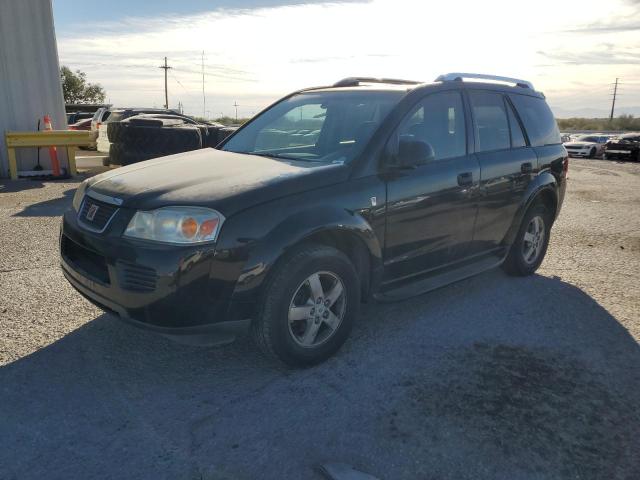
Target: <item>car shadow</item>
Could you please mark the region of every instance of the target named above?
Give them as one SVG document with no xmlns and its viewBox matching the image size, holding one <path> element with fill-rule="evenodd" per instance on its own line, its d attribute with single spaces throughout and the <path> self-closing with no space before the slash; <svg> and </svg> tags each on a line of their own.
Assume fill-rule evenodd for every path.
<svg viewBox="0 0 640 480">
<path fill-rule="evenodd" d="M 127 326 L 106 313 L 47 346 L 0 369 L 1 438 L 0 443 L 0 478 L 169 478 L 246 479 L 320 478 L 313 468 L 324 461 L 344 462 L 384 479 L 607 478 L 640 478 L 636 441 L 640 432 L 640 347 L 623 326 L 585 292 L 555 277 L 510 278 L 494 271 L 400 303 L 364 305 L 353 335 L 340 352 L 322 365 L 302 370 L 290 369 L 262 357 L 245 336 L 220 349 L 178 345 L 159 336 Z"/>
<path fill-rule="evenodd" d="M 61 193 L 64 196 L 33 203 L 31 203 L 19 212 L 14 214 L 15 217 L 53 217 L 63 215 L 64 211 L 70 206 L 76 190 L 75 188 L 70 188 Z"/>
</svg>

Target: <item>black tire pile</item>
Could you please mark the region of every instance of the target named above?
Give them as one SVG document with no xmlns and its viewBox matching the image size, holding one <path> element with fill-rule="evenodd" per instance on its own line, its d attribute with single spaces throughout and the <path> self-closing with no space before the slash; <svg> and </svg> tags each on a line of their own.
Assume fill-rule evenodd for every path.
<svg viewBox="0 0 640 480">
<path fill-rule="evenodd" d="M 166 115 L 138 115 L 119 122 L 108 123 L 108 138 L 111 143 L 109 155 L 109 163 L 115 165 L 128 165 L 150 159 L 209 147 L 214 148 L 223 140 L 237 129 L 237 127 L 226 127 L 220 124 L 200 124 L 189 119 L 177 116 L 173 117 Z"/>
</svg>

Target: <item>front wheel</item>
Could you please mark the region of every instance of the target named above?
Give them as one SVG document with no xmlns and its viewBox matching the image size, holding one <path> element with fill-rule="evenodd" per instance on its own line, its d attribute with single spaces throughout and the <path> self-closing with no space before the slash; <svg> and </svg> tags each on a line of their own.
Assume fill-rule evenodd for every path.
<svg viewBox="0 0 640 480">
<path fill-rule="evenodd" d="M 525 276 L 533 274 L 540 266 L 546 253 L 549 241 L 552 219 L 546 208 L 542 205 L 538 204 L 531 207 L 524 218 L 515 240 L 510 249 L 508 256 L 503 264 L 503 268 L 508 274 L 516 276 Z"/>
<path fill-rule="evenodd" d="M 590 149 L 589 158 L 591 159 L 595 158 L 596 154 L 596 149 L 595 147 Z"/>
<path fill-rule="evenodd" d="M 265 288 L 260 315 L 252 324 L 252 335 L 259 348 L 266 354 L 293 366 L 306 366 L 321 362 L 337 351 L 347 339 L 359 310 L 360 296 L 359 280 L 353 265 L 343 253 L 331 247 L 319 245 L 307 245 L 295 250 L 277 264 Z"/>
</svg>

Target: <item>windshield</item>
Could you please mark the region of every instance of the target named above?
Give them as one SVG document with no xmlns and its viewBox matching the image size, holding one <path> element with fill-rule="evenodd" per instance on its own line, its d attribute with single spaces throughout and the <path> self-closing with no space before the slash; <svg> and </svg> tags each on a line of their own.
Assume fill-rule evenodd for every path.
<svg viewBox="0 0 640 480">
<path fill-rule="evenodd" d="M 227 151 L 314 162 L 346 163 L 352 161 L 363 149 L 378 126 L 403 95 L 404 91 L 353 91 L 310 92 L 298 94 L 277 104 L 252 121 L 229 140 L 222 148 Z"/>
<path fill-rule="evenodd" d="M 577 139 L 579 141 L 585 142 L 589 142 L 598 143 L 599 138 L 598 137 L 588 136 L 582 136 Z"/>
</svg>

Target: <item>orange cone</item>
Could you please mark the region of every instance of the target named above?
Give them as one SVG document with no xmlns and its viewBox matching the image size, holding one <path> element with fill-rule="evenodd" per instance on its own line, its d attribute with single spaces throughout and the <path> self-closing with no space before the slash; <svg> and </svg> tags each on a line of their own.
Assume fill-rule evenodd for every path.
<svg viewBox="0 0 640 480">
<path fill-rule="evenodd" d="M 51 161 L 53 174 L 55 176 L 61 176 L 60 170 L 60 166 L 57 155 L 57 151 L 56 147 L 51 146 L 49 149 L 49 153 Z M 51 119 L 49 115 L 44 115 L 44 130 L 49 131 L 53 130 L 52 125 Z"/>
</svg>

